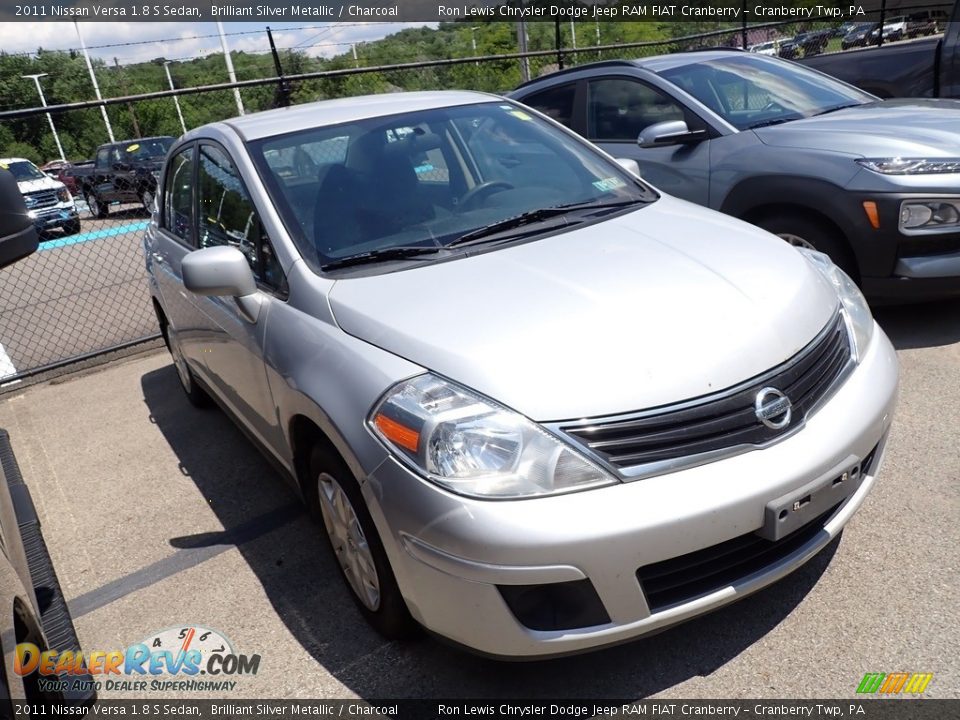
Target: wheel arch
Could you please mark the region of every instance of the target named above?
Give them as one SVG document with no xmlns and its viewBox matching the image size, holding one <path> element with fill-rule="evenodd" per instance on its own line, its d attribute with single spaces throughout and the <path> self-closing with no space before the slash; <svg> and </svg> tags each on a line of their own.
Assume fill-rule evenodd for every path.
<svg viewBox="0 0 960 720">
<path fill-rule="evenodd" d="M 782 175 L 747 178 L 734 186 L 721 203 L 720 211 L 754 224 L 760 219 L 778 212 L 802 215 L 819 223 L 832 231 L 859 264 L 859 257 L 854 239 L 857 234 L 856 224 L 850 213 L 846 190 L 836 184 L 823 180 Z"/>
</svg>

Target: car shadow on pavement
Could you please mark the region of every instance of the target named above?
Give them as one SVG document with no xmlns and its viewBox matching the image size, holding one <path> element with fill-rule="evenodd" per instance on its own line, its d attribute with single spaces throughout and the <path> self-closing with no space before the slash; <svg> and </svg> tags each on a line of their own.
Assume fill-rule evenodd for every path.
<svg viewBox="0 0 960 720">
<path fill-rule="evenodd" d="M 183 551 L 237 547 L 258 580 L 277 615 L 294 638 L 323 668 L 357 695 L 367 699 L 408 698 L 466 698 L 639 699 L 670 688 L 690 678 L 709 675 L 760 640 L 784 620 L 813 588 L 838 549 L 839 539 L 790 576 L 763 591 L 709 615 L 643 639 L 593 653 L 545 661 L 509 663 L 474 656 L 429 637 L 400 643 L 384 641 L 366 624 L 341 580 L 320 528 L 301 509 L 293 491 L 223 413 L 216 409 L 198 410 L 186 403 L 172 365 L 145 374 L 140 382 L 151 417 L 178 458 L 181 472 L 192 479 L 225 530 L 170 539 L 171 545 Z M 218 621 L 228 635 L 230 618 L 210 618 Z M 258 687 L 256 694 L 269 695 L 271 687 Z"/>
<path fill-rule="evenodd" d="M 960 299 L 930 303 L 880 307 L 875 310 L 876 320 L 884 330 L 897 350 L 922 348 L 948 345 L 960 342 Z"/>
</svg>

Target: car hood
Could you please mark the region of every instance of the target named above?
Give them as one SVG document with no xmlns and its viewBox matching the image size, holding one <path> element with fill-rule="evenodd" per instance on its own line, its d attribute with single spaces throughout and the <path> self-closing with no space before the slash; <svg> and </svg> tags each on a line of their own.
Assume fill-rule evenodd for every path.
<svg viewBox="0 0 960 720">
<path fill-rule="evenodd" d="M 770 146 L 804 148 L 873 157 L 954 157 L 960 154 L 960 101 L 941 99 L 897 99 L 870 103 L 814 117 L 754 130 L 762 142 Z"/>
<path fill-rule="evenodd" d="M 656 407 L 718 391 L 759 374 L 788 359 L 813 339 L 837 309 L 837 298 L 829 283 L 786 243 L 750 225 L 666 195 L 656 203 L 624 215 L 553 236 L 468 257 L 386 274 L 337 281 L 328 295 L 336 321 L 348 333 L 474 389 L 540 422 L 589 417 Z"/>
<path fill-rule="evenodd" d="M 18 187 L 22 195 L 23 194 L 46 190 L 58 190 L 65 187 L 63 183 L 46 176 L 40 179 L 18 181 Z"/>
</svg>

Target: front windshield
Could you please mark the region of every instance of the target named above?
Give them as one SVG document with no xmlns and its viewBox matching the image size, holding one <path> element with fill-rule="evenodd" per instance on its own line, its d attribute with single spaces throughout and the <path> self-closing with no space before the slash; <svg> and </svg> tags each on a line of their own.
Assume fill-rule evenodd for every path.
<svg viewBox="0 0 960 720">
<path fill-rule="evenodd" d="M 867 103 L 876 100 L 873 96 L 798 65 L 777 60 L 745 55 L 738 55 L 693 63 L 660 71 L 661 75 L 698 99 L 739 130 L 743 130 L 812 116 L 843 107 Z"/>
<path fill-rule="evenodd" d="M 657 196 L 640 181 L 590 148 L 517 105 L 503 101 L 406 113 L 297 132 L 251 142 L 251 152 L 273 201 L 304 258 L 316 270 L 339 259 L 394 248 L 443 248 L 468 234 L 512 218 L 557 206 L 584 203 L 622 203 L 651 201 Z"/>
<path fill-rule="evenodd" d="M 129 160 L 151 160 L 164 158 L 174 141 L 174 138 L 159 138 L 143 139 L 129 145 L 124 148 L 124 155 Z"/>
<path fill-rule="evenodd" d="M 0 166 L 8 170 L 13 174 L 17 181 L 25 181 L 41 179 L 48 177 L 36 167 L 33 163 L 24 160 L 9 163 Z"/>
</svg>

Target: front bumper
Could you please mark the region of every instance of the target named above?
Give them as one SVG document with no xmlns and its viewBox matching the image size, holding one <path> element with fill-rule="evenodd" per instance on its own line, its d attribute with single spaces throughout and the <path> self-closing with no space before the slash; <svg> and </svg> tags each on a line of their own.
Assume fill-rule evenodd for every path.
<svg viewBox="0 0 960 720">
<path fill-rule="evenodd" d="M 513 501 L 480 501 L 453 495 L 425 481 L 394 460 L 388 459 L 369 476 L 363 488 L 409 610 L 427 629 L 484 654 L 513 657 L 543 657 L 576 652 L 620 642 L 655 631 L 718 608 L 774 582 L 806 562 L 836 537 L 872 488 L 881 461 L 896 400 L 898 377 L 897 356 L 879 327 L 862 362 L 830 400 L 797 433 L 775 445 L 686 470 L 606 488 L 541 499 Z M 864 461 L 873 451 L 873 462 L 854 493 L 820 520 L 822 527 L 769 564 L 707 591 L 652 609 L 637 574 L 641 568 L 719 545 L 761 529 L 767 504 L 817 480 L 827 481 Z M 508 603 L 511 587 L 558 584 L 581 588 L 587 579 L 603 607 L 603 623 L 552 630 L 534 630 L 520 622 Z"/>
<path fill-rule="evenodd" d="M 35 228 L 39 231 L 46 231 L 60 228 L 77 223 L 79 220 L 79 214 L 74 204 L 68 207 L 49 208 L 35 211 L 32 217 Z"/>
<path fill-rule="evenodd" d="M 960 297 L 960 231 L 943 233 L 906 235 L 899 230 L 899 215 L 903 201 L 941 196 L 941 192 L 873 193 L 859 191 L 855 195 L 855 201 L 848 210 L 848 220 L 852 227 L 850 240 L 858 261 L 864 294 L 873 302 L 920 301 Z M 867 199 L 877 203 L 880 228 L 874 229 L 867 221 L 862 205 Z"/>
</svg>

